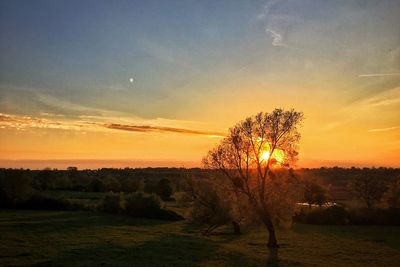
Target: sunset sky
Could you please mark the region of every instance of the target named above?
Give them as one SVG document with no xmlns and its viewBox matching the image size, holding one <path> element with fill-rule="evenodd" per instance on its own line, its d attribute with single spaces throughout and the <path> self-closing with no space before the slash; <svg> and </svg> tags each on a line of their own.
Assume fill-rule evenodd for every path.
<svg viewBox="0 0 400 267">
<path fill-rule="evenodd" d="M 2 0 L 0 4 L 0 167 L 28 167 L 32 168 L 76 166 L 85 167 L 166 166 L 200 166 L 201 159 L 237 121 L 261 111 L 270 111 L 278 107 L 304 112 L 298 167 L 341 166 L 400 166 L 400 0 L 322 1 L 291 0 L 273 1 L 80 1 Z"/>
</svg>

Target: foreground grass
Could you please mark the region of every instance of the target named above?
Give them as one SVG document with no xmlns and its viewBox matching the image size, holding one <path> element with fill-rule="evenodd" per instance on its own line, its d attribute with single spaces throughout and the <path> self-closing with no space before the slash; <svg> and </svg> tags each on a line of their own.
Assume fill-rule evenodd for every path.
<svg viewBox="0 0 400 267">
<path fill-rule="evenodd" d="M 230 234 L 230 228 L 222 229 L 213 236 L 205 238 L 200 235 L 197 228 L 185 222 L 165 222 L 88 212 L 34 211 L 0 211 L 0 266 L 171 266 L 400 266 L 400 228 L 393 227 L 361 226 L 322 226 L 298 225 L 289 230 L 280 230 L 278 234 L 279 240 L 282 245 L 278 252 L 271 252 L 265 247 L 266 233 L 261 230 L 252 230 L 237 238 Z"/>
</svg>

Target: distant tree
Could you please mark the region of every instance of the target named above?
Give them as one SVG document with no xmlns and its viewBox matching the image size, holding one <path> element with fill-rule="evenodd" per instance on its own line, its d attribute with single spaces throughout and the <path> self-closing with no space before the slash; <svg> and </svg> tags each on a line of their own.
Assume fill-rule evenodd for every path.
<svg viewBox="0 0 400 267">
<path fill-rule="evenodd" d="M 73 166 L 69 166 L 71 167 L 67 167 L 67 171 L 70 172 L 77 172 L 78 170 L 78 168 Z"/>
<path fill-rule="evenodd" d="M 90 184 L 92 180 L 92 179 L 88 174 L 88 173 L 81 171 L 82 172 L 75 171 L 77 172 L 70 172 L 68 176 L 72 184 L 72 188 L 75 190 L 84 191 L 90 191 Z"/>
<path fill-rule="evenodd" d="M 162 200 L 166 200 L 170 199 L 172 193 L 172 189 L 171 184 L 169 180 L 165 178 L 162 178 L 157 184 L 157 192 L 156 192 L 160 197 Z"/>
<path fill-rule="evenodd" d="M 54 183 L 56 175 L 56 173 L 55 171 L 50 169 L 51 168 L 45 168 L 37 174 L 37 176 L 35 180 L 36 182 L 35 187 L 40 190 L 46 190 L 53 189 L 54 187 Z"/>
<path fill-rule="evenodd" d="M 104 192 L 105 190 L 105 186 L 102 180 L 97 177 L 93 177 L 89 185 L 90 190 L 87 191 L 98 192 Z"/>
<path fill-rule="evenodd" d="M 303 182 L 304 190 L 304 202 L 308 203 L 311 208 L 312 203 L 321 206 L 326 203 L 328 199 L 327 197 L 327 193 L 326 191 L 320 184 L 313 180 L 306 180 Z"/>
<path fill-rule="evenodd" d="M 103 179 L 104 187 L 105 185 L 105 190 L 108 192 L 112 191 L 113 192 L 120 192 L 121 188 L 121 185 L 119 181 L 115 177 L 111 176 L 107 176 L 107 177 Z"/>
<path fill-rule="evenodd" d="M 230 130 L 227 136 L 221 141 L 219 145 L 209 152 L 203 161 L 206 168 L 219 170 L 228 179 L 231 190 L 245 197 L 249 204 L 268 230 L 269 234 L 267 245 L 270 248 L 274 248 L 279 247 L 277 242 L 274 223 L 275 215 L 274 213 L 276 201 L 274 201 L 276 191 L 272 191 L 275 177 L 272 173 L 272 169 L 289 167 L 295 160 L 297 155 L 297 145 L 300 139 L 300 135 L 297 128 L 303 116 L 302 114 L 293 110 L 287 111 L 280 109 L 276 109 L 271 113 L 260 113 L 255 116 L 249 117 L 232 128 Z"/>
<path fill-rule="evenodd" d="M 56 178 L 55 176 L 54 183 L 54 188 L 57 189 L 61 189 L 66 190 L 71 189 L 72 185 L 72 184 L 68 176 L 59 174 Z"/>
<path fill-rule="evenodd" d="M 142 179 L 134 178 L 125 178 L 121 180 L 121 190 L 126 193 L 132 193 L 143 190 L 143 186 L 144 187 Z"/>
<path fill-rule="evenodd" d="M 369 210 L 374 207 L 378 203 L 379 203 L 386 189 L 385 181 L 378 175 L 372 170 L 364 169 L 360 175 L 355 178 L 353 182 L 350 183 L 350 187 L 356 194 L 359 199 L 364 202 L 364 203 Z"/>
<path fill-rule="evenodd" d="M 388 190 L 384 195 L 384 199 L 387 204 L 389 208 L 400 208 L 400 177 L 391 182 L 391 183 L 389 186 Z"/>
</svg>

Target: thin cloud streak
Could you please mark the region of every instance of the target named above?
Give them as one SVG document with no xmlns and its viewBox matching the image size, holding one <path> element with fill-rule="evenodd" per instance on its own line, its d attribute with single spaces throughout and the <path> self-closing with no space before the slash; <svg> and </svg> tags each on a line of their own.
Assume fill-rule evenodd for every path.
<svg viewBox="0 0 400 267">
<path fill-rule="evenodd" d="M 181 128 L 169 127 L 158 126 L 140 125 L 131 125 L 111 124 L 104 124 L 104 127 L 111 129 L 127 131 L 136 132 L 163 132 L 178 133 L 187 134 L 204 135 L 220 137 L 224 136 L 222 133 L 218 132 L 209 131 L 197 130 Z"/>
<path fill-rule="evenodd" d="M 369 132 L 385 132 L 395 130 L 400 129 L 400 126 L 396 126 L 392 127 L 385 128 L 381 128 L 371 129 L 367 131 Z"/>
<path fill-rule="evenodd" d="M 272 29 L 267 28 L 266 31 L 266 32 L 272 39 L 272 45 L 275 46 L 284 46 L 286 45 L 282 43 L 283 39 L 282 35 L 277 31 Z"/>
<path fill-rule="evenodd" d="M 400 74 L 400 73 L 374 73 L 370 74 L 361 74 L 357 77 L 376 77 L 391 76 L 399 76 Z"/>
<path fill-rule="evenodd" d="M 196 135 L 203 135 L 211 137 L 220 137 L 224 136 L 222 133 L 214 131 L 209 131 L 184 128 L 163 126 L 145 125 L 120 124 L 116 123 L 102 123 L 94 121 L 70 121 L 54 120 L 14 115 L 0 113 L 0 128 L 12 128 L 22 130 L 28 128 L 43 128 L 52 129 L 75 130 L 79 131 L 82 130 L 91 130 L 95 131 L 108 130 L 118 130 L 134 132 L 147 133 L 155 132 L 162 133 L 174 133 Z"/>
</svg>

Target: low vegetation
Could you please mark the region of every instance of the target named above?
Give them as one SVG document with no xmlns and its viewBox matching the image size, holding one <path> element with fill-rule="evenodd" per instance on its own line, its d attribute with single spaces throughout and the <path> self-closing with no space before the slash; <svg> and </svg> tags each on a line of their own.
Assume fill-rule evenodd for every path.
<svg viewBox="0 0 400 267">
<path fill-rule="evenodd" d="M 266 233 L 262 231 L 262 224 L 242 196 L 228 190 L 218 173 L 211 170 L 187 169 L 138 169 L 82 171 L 72 168 L 66 171 L 50 170 L 40 171 L 18 170 L 0 170 L 0 266 L 22 266 L 26 265 L 45 266 L 97 265 L 140 266 L 203 266 L 207 265 L 224 266 L 259 266 L 267 264 L 274 266 L 320 266 L 374 266 L 378 265 L 393 266 L 399 261 L 400 240 L 399 179 L 399 169 L 350 169 L 330 168 L 275 171 L 271 173 L 275 180 L 274 186 L 280 194 L 275 195 L 274 223 L 281 247 L 277 253 L 265 247 Z M 355 188 L 354 181 L 365 178 L 364 173 L 373 173 L 373 177 L 381 179 L 382 183 L 369 183 L 379 186 L 379 194 L 369 206 L 358 190 L 366 187 L 371 193 L 373 186 Z M 328 263 L 324 260 L 330 255 L 333 260 Z"/>
<path fill-rule="evenodd" d="M 21 211 L 9 210 L 0 212 L 0 266 L 7 266 L 212 266 L 397 266 L 400 261 L 400 228 L 384 226 L 321 226 L 296 224 L 290 229 L 276 229 L 281 242 L 281 248 L 277 251 L 270 251 L 265 247 L 266 232 L 261 229 L 243 229 L 242 235 L 237 236 L 231 235 L 231 229 L 222 227 L 218 229 L 211 235 L 204 237 L 198 232 L 203 228 L 184 221 L 172 222 L 135 218 L 127 216 L 79 211 Z"/>
</svg>

